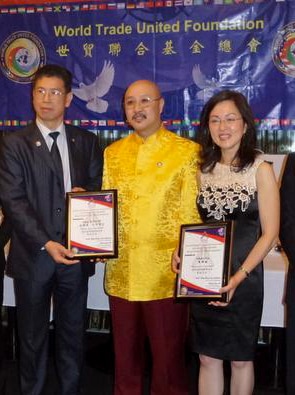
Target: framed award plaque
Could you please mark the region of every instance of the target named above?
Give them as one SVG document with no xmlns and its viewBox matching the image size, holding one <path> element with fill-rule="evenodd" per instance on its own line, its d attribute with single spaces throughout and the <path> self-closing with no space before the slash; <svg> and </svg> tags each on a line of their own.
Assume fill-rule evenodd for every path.
<svg viewBox="0 0 295 395">
<path fill-rule="evenodd" d="M 76 257 L 87 257 L 114 258 L 118 256 L 117 221 L 117 190 L 103 190 L 96 192 L 71 192 L 67 193 L 67 221 L 66 244 L 67 248 L 73 251 Z"/>
<path fill-rule="evenodd" d="M 178 276 L 176 294 L 177 297 L 195 298 L 206 298 L 214 300 L 227 301 L 229 296 L 226 293 L 220 294 L 219 289 L 227 284 L 230 276 L 233 224 L 232 220 L 231 221 L 216 222 L 200 224 L 182 225 L 180 235 L 180 272 Z"/>
</svg>

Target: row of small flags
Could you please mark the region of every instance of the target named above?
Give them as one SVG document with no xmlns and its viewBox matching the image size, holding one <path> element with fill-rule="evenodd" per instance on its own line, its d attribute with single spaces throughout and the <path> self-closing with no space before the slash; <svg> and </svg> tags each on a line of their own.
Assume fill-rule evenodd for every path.
<svg viewBox="0 0 295 395">
<path fill-rule="evenodd" d="M 268 1 L 266 0 L 173 0 L 159 1 L 156 0 L 152 1 L 115 2 L 106 2 L 102 3 L 100 2 L 93 4 L 67 4 L 39 6 L 38 5 L 13 7 L 0 7 L 0 14 L 12 14 L 53 12 L 57 13 L 62 12 L 88 11 L 105 10 L 135 9 L 169 7 L 189 6 L 198 5 L 235 5 L 261 3 Z M 278 3 L 286 0 L 276 0 Z"/>
<path fill-rule="evenodd" d="M 83 127 L 127 127 L 127 125 L 124 121 L 110 120 L 80 120 L 65 120 L 65 124 Z M 24 127 L 29 125 L 33 121 L 29 120 L 0 120 L 0 127 Z M 168 120 L 163 122 L 166 126 L 177 125 L 182 125 L 183 121 L 181 120 Z M 199 121 L 193 121 L 195 125 L 199 124 Z"/>
<path fill-rule="evenodd" d="M 83 127 L 119 127 L 126 128 L 127 124 L 123 121 L 109 120 L 85 120 L 66 120 L 65 124 Z M 291 126 L 295 126 L 295 119 L 256 119 L 255 121 L 256 125 L 262 127 Z M 197 126 L 200 124 L 199 120 L 191 120 L 189 124 L 183 120 L 164 120 L 164 125 L 168 127 L 173 127 L 180 126 L 184 127 L 189 126 Z M 33 121 L 23 120 L 0 120 L 0 127 L 24 127 L 29 125 Z"/>
</svg>

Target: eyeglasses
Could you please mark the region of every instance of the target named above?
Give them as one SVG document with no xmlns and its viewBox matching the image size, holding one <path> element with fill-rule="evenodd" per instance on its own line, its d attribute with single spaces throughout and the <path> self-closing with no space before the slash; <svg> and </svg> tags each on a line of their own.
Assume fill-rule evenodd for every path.
<svg viewBox="0 0 295 395">
<path fill-rule="evenodd" d="M 218 117 L 213 117 L 209 119 L 209 125 L 214 126 L 212 127 L 216 126 L 216 127 L 221 125 L 222 122 L 224 122 L 227 127 L 231 127 L 238 121 L 242 119 L 242 117 L 238 117 L 230 116 L 228 117 L 224 117 L 226 118 L 222 119 Z"/>
<path fill-rule="evenodd" d="M 143 109 L 148 107 L 155 101 L 157 101 L 161 99 L 163 97 L 160 97 L 152 99 L 151 97 L 147 96 L 143 96 L 138 99 L 137 101 L 136 99 L 132 97 L 128 98 L 124 101 L 124 105 L 125 109 L 131 109 L 135 108 L 136 105 L 139 105 Z"/>
<path fill-rule="evenodd" d="M 44 98 L 46 95 L 47 94 L 52 98 L 58 98 L 65 94 L 65 93 L 56 88 L 52 88 L 48 89 L 43 88 L 39 87 L 41 88 L 36 88 L 34 91 L 35 95 L 40 98 Z"/>
</svg>

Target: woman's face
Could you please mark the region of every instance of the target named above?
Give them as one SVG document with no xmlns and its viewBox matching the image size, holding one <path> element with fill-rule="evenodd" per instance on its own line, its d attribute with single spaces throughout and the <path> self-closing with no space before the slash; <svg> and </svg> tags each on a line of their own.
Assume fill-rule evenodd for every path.
<svg viewBox="0 0 295 395">
<path fill-rule="evenodd" d="M 209 115 L 209 121 L 208 119 L 209 128 L 212 140 L 216 145 L 220 147 L 222 154 L 226 154 L 233 158 L 236 154 L 240 146 L 241 141 L 246 131 L 247 126 L 243 120 L 241 114 L 233 101 L 229 100 L 225 100 L 217 104 L 213 109 Z"/>
</svg>

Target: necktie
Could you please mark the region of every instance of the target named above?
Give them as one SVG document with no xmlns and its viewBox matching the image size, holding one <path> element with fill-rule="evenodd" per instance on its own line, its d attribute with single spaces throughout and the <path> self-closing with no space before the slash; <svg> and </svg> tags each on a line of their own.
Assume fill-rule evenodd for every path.
<svg viewBox="0 0 295 395">
<path fill-rule="evenodd" d="M 57 132 L 53 132 L 49 133 L 49 135 L 53 140 L 53 142 L 50 153 L 51 153 L 52 160 L 56 169 L 57 174 L 60 179 L 62 188 L 64 188 L 63 173 L 62 161 L 61 158 L 57 143 L 57 138 L 60 133 L 56 131 Z"/>
</svg>

